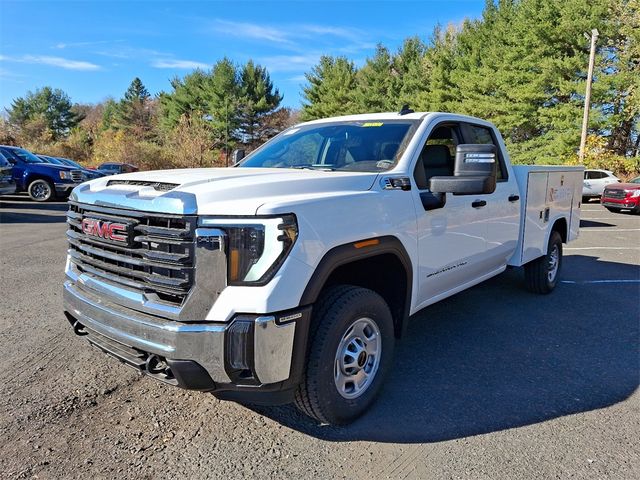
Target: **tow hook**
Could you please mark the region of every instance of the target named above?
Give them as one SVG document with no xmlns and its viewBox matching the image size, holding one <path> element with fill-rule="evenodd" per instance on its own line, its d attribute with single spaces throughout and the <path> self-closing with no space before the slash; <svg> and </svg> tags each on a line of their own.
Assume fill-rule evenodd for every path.
<svg viewBox="0 0 640 480">
<path fill-rule="evenodd" d="M 170 370 L 165 360 L 162 358 L 154 354 L 150 354 L 147 358 L 145 364 L 146 369 L 148 373 L 155 374 L 164 374 L 170 376 Z"/>
<path fill-rule="evenodd" d="M 79 336 L 83 336 L 88 335 L 89 332 L 85 329 L 85 326 L 80 323 L 80 322 L 76 320 L 72 325 L 73 330 L 75 334 Z"/>
</svg>

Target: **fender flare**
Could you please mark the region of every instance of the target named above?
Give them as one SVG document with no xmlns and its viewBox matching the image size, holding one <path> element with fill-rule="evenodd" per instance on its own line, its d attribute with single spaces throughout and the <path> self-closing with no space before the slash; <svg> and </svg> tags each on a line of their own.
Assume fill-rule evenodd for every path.
<svg viewBox="0 0 640 480">
<path fill-rule="evenodd" d="M 316 302 L 324 286 L 331 275 L 337 268 L 352 262 L 385 254 L 392 254 L 401 262 L 406 274 L 406 289 L 403 315 L 400 333 L 404 332 L 411 307 L 413 280 L 413 269 L 411 260 L 403 244 L 396 236 L 381 236 L 356 241 L 334 247 L 325 254 L 315 270 L 302 295 L 300 305 L 310 305 Z M 368 244 L 365 246 L 356 246 L 364 243 Z"/>
</svg>

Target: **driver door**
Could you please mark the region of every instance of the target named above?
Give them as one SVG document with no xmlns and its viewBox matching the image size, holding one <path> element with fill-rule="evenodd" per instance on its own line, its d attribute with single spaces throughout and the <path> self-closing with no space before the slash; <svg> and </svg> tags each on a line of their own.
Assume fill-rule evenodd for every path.
<svg viewBox="0 0 640 480">
<path fill-rule="evenodd" d="M 487 272 L 483 265 L 487 249 L 487 226 L 488 212 L 486 208 L 473 206 L 477 196 L 445 194 L 443 205 L 433 200 L 437 197 L 428 190 L 428 181 L 433 176 L 453 176 L 455 151 L 458 144 L 462 143 L 461 125 L 455 122 L 436 125 L 428 136 L 415 163 L 414 175 L 418 191 L 413 195 L 417 217 L 419 258 L 418 263 L 419 287 L 418 309 L 454 293 L 455 289 L 474 281 Z"/>
</svg>

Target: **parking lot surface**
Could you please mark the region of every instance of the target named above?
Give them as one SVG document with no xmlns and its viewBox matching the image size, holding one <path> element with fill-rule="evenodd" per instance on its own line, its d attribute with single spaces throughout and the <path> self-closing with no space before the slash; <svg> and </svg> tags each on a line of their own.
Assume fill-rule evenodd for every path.
<svg viewBox="0 0 640 480">
<path fill-rule="evenodd" d="M 396 353 L 394 369 L 377 403 L 365 416 L 347 428 L 319 426 L 290 407 L 250 408 L 218 400 L 209 394 L 189 392 L 158 383 L 101 354 L 73 334 L 62 313 L 65 247 L 65 203 L 36 204 L 21 196 L 0 197 L 0 257 L 1 261 L 0 370 L 5 377 L 0 386 L 0 478 L 9 478 L 391 478 L 640 478 L 639 320 L 640 316 L 640 216 L 610 213 L 594 202 L 583 205 L 580 239 L 567 246 L 560 284 L 550 296 L 539 296 L 524 291 L 522 271 L 515 269 L 416 314 Z"/>
</svg>

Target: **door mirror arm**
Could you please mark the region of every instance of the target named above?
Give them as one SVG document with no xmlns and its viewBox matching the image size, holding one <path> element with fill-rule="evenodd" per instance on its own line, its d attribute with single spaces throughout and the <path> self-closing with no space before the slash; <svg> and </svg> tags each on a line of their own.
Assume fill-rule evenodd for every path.
<svg viewBox="0 0 640 480">
<path fill-rule="evenodd" d="M 444 207 L 446 203 L 446 193 L 436 193 L 428 191 L 420 192 L 420 198 L 423 206 L 426 211 L 438 209 Z"/>
</svg>

